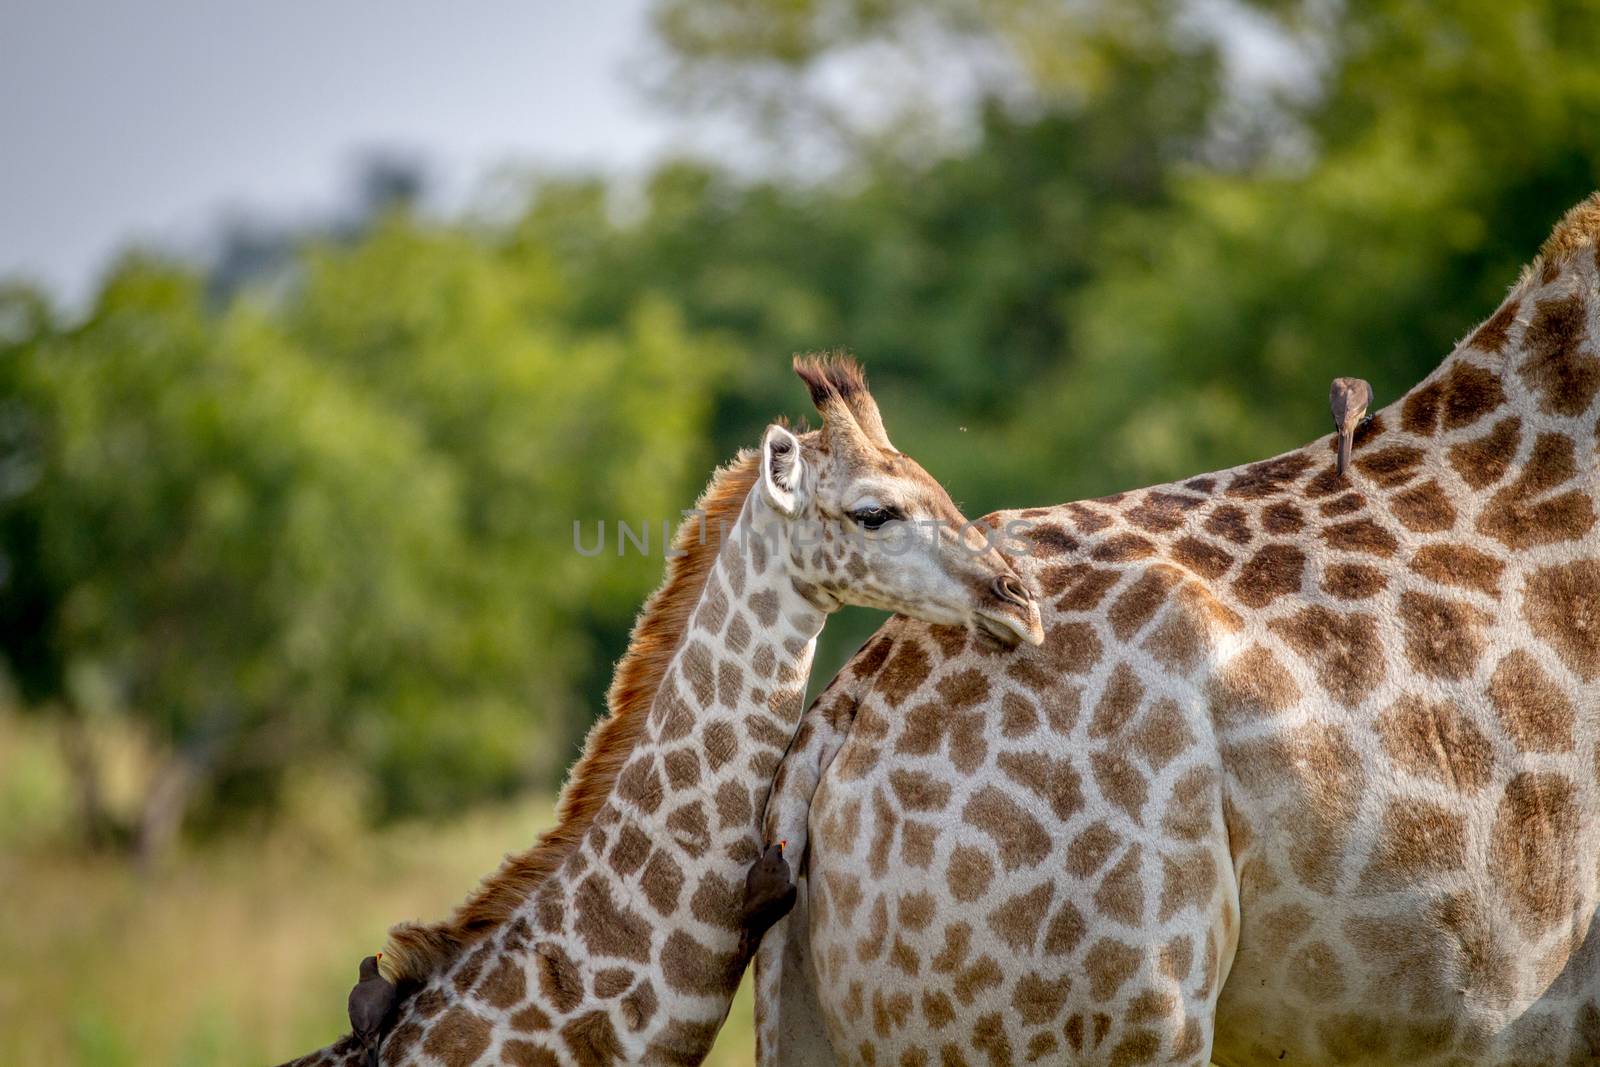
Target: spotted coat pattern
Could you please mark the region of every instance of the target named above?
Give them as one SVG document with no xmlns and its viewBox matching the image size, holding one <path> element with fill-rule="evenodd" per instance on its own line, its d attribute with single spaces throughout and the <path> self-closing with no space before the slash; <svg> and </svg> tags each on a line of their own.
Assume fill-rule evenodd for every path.
<svg viewBox="0 0 1600 1067">
<path fill-rule="evenodd" d="M 888 623 L 809 710 L 772 793 L 767 830 L 809 845 L 801 905 L 769 935 L 758 957 L 758 1051 L 761 1063 L 960 1064 L 1595 1064 L 1600 1046 L 1600 546 L 1597 432 L 1600 415 L 1600 197 L 1571 211 L 1501 307 L 1432 374 L 1358 433 L 1349 477 L 1336 477 L 1332 437 L 1264 462 L 1102 499 L 993 516 L 1033 523 L 1018 569 L 1043 599 L 1044 645 L 1005 652 L 975 645 L 964 632 L 899 618 Z"/>
</svg>

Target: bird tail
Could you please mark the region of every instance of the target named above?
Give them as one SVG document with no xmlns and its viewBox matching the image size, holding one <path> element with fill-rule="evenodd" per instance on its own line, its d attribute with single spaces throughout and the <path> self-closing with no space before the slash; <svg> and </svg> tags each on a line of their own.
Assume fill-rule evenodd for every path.
<svg viewBox="0 0 1600 1067">
<path fill-rule="evenodd" d="M 1337 473 L 1342 476 L 1347 469 L 1351 452 L 1353 433 L 1346 433 L 1340 432 L 1338 436 Z"/>
</svg>

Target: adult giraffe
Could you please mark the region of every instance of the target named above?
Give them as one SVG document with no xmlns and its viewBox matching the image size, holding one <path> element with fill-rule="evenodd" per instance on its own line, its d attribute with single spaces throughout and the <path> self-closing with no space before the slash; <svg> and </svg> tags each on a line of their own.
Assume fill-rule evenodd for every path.
<svg viewBox="0 0 1600 1067">
<path fill-rule="evenodd" d="M 1600 1058 L 1600 685 L 1600 530 L 1596 523 L 1600 350 L 1600 194 L 1569 211 L 1499 309 L 1425 380 L 1359 432 L 1348 477 L 1337 476 L 1331 437 L 1268 461 L 1109 498 L 995 516 L 1034 523 L 1019 569 L 1044 598 L 1045 645 L 997 657 L 958 630 L 893 619 L 811 708 L 774 787 L 767 828 L 811 849 L 803 903 L 770 932 L 758 956 L 758 1042 L 763 1063 L 1007 1064 L 1037 1061 L 1107 1064 L 1590 1063 Z"/>
<path fill-rule="evenodd" d="M 384 1065 L 697 1063 L 710 1048 L 747 960 L 739 938 L 746 868 L 758 853 L 760 818 L 779 761 L 796 727 L 816 637 L 828 615 L 843 603 L 865 604 L 950 624 L 975 625 L 1004 644 L 1042 640 L 1037 605 L 1003 557 L 958 512 L 946 492 L 911 459 L 891 448 L 860 371 L 849 359 L 802 359 L 795 363 L 825 421 L 821 431 L 797 434 L 778 424 L 767 428 L 759 453 L 745 453 L 717 474 L 678 537 L 666 580 L 642 611 L 609 693 L 611 713 L 594 730 L 560 800 L 558 825 L 532 850 L 508 860 L 447 923 L 397 926 L 380 961 L 406 997 L 381 1050 Z M 356 1064 L 361 1049 L 348 1037 L 297 1064 Z M 923 536 L 886 543 L 888 518 L 920 519 Z"/>
</svg>

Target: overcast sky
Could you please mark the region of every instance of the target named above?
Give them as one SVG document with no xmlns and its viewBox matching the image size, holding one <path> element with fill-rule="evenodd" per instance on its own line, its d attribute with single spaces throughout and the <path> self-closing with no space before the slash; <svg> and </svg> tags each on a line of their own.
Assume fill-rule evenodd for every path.
<svg viewBox="0 0 1600 1067">
<path fill-rule="evenodd" d="M 658 152 L 672 136 L 672 125 L 630 90 L 627 67 L 640 59 L 646 39 L 645 0 L 477 0 L 452 5 L 431 0 L 149 0 L 5 0 L 0 5 L 0 276 L 29 275 L 69 300 L 80 298 L 115 249 L 134 239 L 193 243 L 224 211 L 312 212 L 338 203 L 358 153 L 375 148 L 416 152 L 438 167 L 447 188 L 467 189 L 472 179 L 507 161 L 634 168 Z"/>
</svg>

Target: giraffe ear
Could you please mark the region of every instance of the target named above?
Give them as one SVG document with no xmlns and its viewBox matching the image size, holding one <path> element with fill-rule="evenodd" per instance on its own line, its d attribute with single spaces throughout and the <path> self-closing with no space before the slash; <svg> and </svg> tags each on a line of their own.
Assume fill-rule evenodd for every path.
<svg viewBox="0 0 1600 1067">
<path fill-rule="evenodd" d="M 784 427 L 774 424 L 767 428 L 762 441 L 760 486 L 766 501 L 785 516 L 794 517 L 804 506 L 804 465 L 798 438 Z"/>
</svg>

